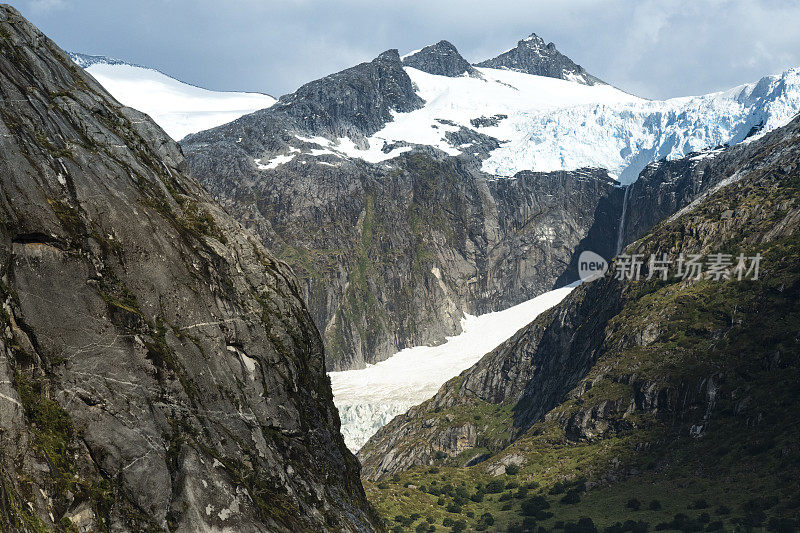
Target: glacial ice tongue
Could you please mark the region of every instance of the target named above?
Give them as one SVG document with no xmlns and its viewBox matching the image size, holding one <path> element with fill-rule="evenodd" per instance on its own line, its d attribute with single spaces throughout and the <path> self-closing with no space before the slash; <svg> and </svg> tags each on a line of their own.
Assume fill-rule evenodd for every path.
<svg viewBox="0 0 800 533">
<path fill-rule="evenodd" d="M 386 360 L 363 369 L 328 373 L 331 379 L 335 403 L 339 411 L 345 443 L 354 452 L 361 448 L 372 435 L 393 418 L 434 395 L 443 384 L 474 364 L 484 355 L 535 319 L 541 313 L 559 303 L 577 285 L 573 284 L 544 294 L 509 309 L 479 316 L 467 315 L 462 322 L 463 331 L 460 335 L 448 338 L 444 344 L 437 346 L 421 346 L 405 349 Z"/>
</svg>

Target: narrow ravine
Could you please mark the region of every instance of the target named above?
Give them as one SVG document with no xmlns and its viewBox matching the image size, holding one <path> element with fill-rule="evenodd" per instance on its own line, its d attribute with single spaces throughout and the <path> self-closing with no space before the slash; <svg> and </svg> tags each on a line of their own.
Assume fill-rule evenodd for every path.
<svg viewBox="0 0 800 533">
<path fill-rule="evenodd" d="M 348 447 L 355 452 L 379 429 L 393 418 L 434 395 L 440 386 L 474 364 L 483 356 L 533 320 L 541 313 L 559 303 L 577 284 L 572 284 L 549 292 L 505 310 L 478 316 L 467 315 L 462 322 L 462 333 L 437 346 L 419 346 L 403 350 L 386 360 L 363 369 L 329 373 L 331 379 L 335 404 L 339 411 L 342 423 L 342 432 Z"/>
</svg>

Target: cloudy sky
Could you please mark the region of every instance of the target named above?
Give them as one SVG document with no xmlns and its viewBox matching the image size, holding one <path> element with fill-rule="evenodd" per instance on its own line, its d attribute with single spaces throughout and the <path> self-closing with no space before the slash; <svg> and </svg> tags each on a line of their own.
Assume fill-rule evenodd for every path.
<svg viewBox="0 0 800 533">
<path fill-rule="evenodd" d="M 576 0 L 560 1 L 410 0 L 387 2 L 376 0 L 112 0 L 22 0 L 12 4 L 67 50 L 115 57 L 159 69 L 183 81 L 218 90 L 249 90 L 281 95 L 310 80 L 372 58 L 385 49 L 398 48 L 402 54 L 445 38 L 453 43 L 470 62 L 498 55 L 532 32 L 556 44 L 560 50 L 595 75 L 619 87 L 644 97 L 661 98 L 705 93 L 738 85 L 800 64 L 800 2 L 793 0 Z"/>
</svg>

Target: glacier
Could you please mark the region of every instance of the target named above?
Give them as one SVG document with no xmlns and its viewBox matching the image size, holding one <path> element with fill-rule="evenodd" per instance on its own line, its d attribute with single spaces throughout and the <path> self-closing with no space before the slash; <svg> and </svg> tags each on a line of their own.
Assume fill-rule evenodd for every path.
<svg viewBox="0 0 800 533">
<path fill-rule="evenodd" d="M 800 110 L 800 69 L 796 68 L 721 92 L 662 100 L 645 100 L 609 85 L 588 86 L 569 81 L 499 69 L 477 68 L 480 78 L 464 76 L 454 78 L 427 73 L 405 66 L 419 96 L 426 102 L 422 108 L 408 113 L 393 113 L 393 120 L 368 138 L 369 148 L 360 149 L 347 139 L 336 139 L 334 149 L 345 155 L 375 163 L 395 157 L 399 151 L 383 152 L 382 148 L 397 142 L 435 147 L 452 156 L 468 152 L 469 146 L 456 146 L 447 140 L 446 133 L 465 128 L 497 139 L 501 144 L 482 161 L 482 170 L 497 177 L 510 177 L 522 170 L 544 171 L 571 170 L 587 167 L 604 168 L 623 185 L 632 182 L 646 165 L 661 158 L 674 159 L 694 152 L 755 138 L 790 121 Z M 497 117 L 496 123 L 482 126 L 473 124 L 474 119 Z"/>
<path fill-rule="evenodd" d="M 544 171 L 585 167 L 602 167 L 623 184 L 632 183 L 647 164 L 660 159 L 676 159 L 691 153 L 727 144 L 734 145 L 749 137 L 753 139 L 788 123 L 800 110 L 800 69 L 795 68 L 774 76 L 767 76 L 756 82 L 713 94 L 656 101 L 625 102 L 616 104 L 581 105 L 550 111 L 510 115 L 504 131 L 513 131 L 506 142 L 483 162 L 482 170 L 500 176 L 511 176 L 520 170 Z"/>
<path fill-rule="evenodd" d="M 576 283 L 549 292 L 505 310 L 477 316 L 467 315 L 462 320 L 462 334 L 447 338 L 446 343 L 436 346 L 420 346 L 404 349 L 388 359 L 363 369 L 329 373 L 336 405 L 341 419 L 341 429 L 346 445 L 354 452 L 361 448 L 372 435 L 393 418 L 434 395 L 443 384 L 474 364 L 483 356 L 535 319 L 539 314 L 556 305 L 576 287 Z"/>
<path fill-rule="evenodd" d="M 259 93 L 214 91 L 184 83 L 157 70 L 105 57 L 71 53 L 70 57 L 81 67 L 91 74 L 112 96 L 124 105 L 148 114 L 172 139 L 179 140 L 188 135 L 230 122 L 244 115 L 273 105 L 277 99 L 269 95 Z"/>
</svg>

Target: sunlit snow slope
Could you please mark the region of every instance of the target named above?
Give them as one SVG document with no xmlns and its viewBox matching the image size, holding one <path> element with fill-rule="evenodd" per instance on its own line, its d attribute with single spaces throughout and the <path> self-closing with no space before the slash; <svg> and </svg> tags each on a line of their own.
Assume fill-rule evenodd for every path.
<svg viewBox="0 0 800 533">
<path fill-rule="evenodd" d="M 386 153 L 381 149 L 386 145 L 401 141 L 408 143 L 434 146 L 451 155 L 470 152 L 470 144 L 454 145 L 446 139 L 445 133 L 467 128 L 495 138 L 503 143 L 482 162 L 483 171 L 500 176 L 511 176 L 521 170 L 546 171 L 587 167 L 603 167 L 623 183 L 631 182 L 648 163 L 663 158 L 673 159 L 709 147 L 740 142 L 760 128 L 761 134 L 785 124 L 800 111 L 800 69 L 794 69 L 719 93 L 659 101 L 641 99 L 607 85 L 588 86 L 568 81 L 497 69 L 477 68 L 483 78 L 464 76 L 454 78 L 429 74 L 409 67 L 404 67 L 427 105 L 411 113 L 395 113 L 393 121 L 369 138 L 369 149 L 359 149 L 348 139 L 340 139 L 334 148 L 342 154 L 375 162 L 389 159 L 410 147 L 400 147 Z"/>
<path fill-rule="evenodd" d="M 188 134 L 204 130 L 230 122 L 245 114 L 271 106 L 277 100 L 269 95 L 256 93 L 211 91 L 184 83 L 155 70 L 111 59 L 73 54 L 73 60 L 83 67 L 121 103 L 146 113 L 174 139 L 179 140 Z"/>
<path fill-rule="evenodd" d="M 330 373 L 335 403 L 339 410 L 345 442 L 351 450 L 356 451 L 380 428 L 397 415 L 434 395 L 442 384 L 474 364 L 483 356 L 533 320 L 538 315 L 561 301 L 576 285 L 572 285 L 551 291 L 509 309 L 479 316 L 468 316 L 462 320 L 463 333 L 449 338 L 444 344 L 432 347 L 422 346 L 406 349 L 386 360 L 364 369 Z"/>
</svg>

